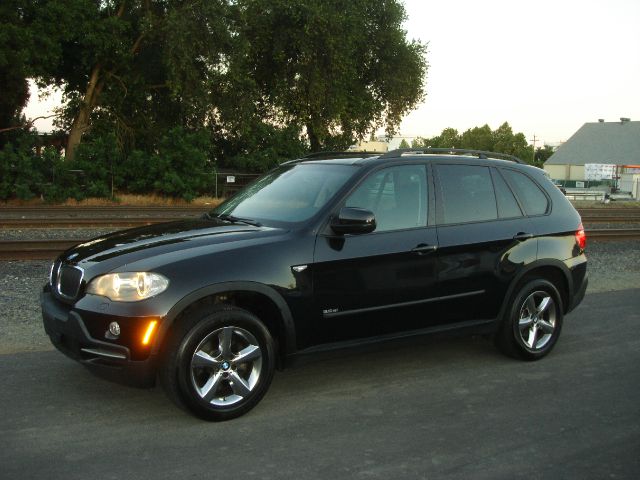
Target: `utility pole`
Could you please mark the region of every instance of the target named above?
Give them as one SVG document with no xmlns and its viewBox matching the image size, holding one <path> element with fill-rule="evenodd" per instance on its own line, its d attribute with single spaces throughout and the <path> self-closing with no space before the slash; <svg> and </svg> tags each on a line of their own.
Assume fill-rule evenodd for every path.
<svg viewBox="0 0 640 480">
<path fill-rule="evenodd" d="M 535 132 L 532 140 L 531 138 L 530 141 L 532 141 L 532 165 L 535 164 L 535 160 L 536 142 L 540 139 L 536 137 Z"/>
</svg>

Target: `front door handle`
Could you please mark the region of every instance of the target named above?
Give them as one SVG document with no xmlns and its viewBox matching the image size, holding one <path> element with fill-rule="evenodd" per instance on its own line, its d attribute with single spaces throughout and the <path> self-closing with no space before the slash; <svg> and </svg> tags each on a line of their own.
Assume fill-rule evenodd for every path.
<svg viewBox="0 0 640 480">
<path fill-rule="evenodd" d="M 529 233 L 520 232 L 513 236 L 513 239 L 518 241 L 522 241 L 533 238 L 534 236 L 533 234 Z"/>
<path fill-rule="evenodd" d="M 423 255 L 434 252 L 437 250 L 437 246 L 435 245 L 420 244 L 411 250 L 412 253 L 415 253 L 419 255 Z"/>
</svg>

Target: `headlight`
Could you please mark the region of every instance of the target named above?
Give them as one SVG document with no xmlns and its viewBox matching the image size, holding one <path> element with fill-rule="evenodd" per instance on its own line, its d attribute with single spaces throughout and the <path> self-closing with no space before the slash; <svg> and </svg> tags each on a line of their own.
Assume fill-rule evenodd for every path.
<svg viewBox="0 0 640 480">
<path fill-rule="evenodd" d="M 87 293 L 104 296 L 114 301 L 121 301 L 126 302 L 143 300 L 159 294 L 168 288 L 169 283 L 168 279 L 161 275 L 156 273 L 146 272 L 125 272 L 123 273 L 115 273 L 103 275 L 95 278 L 90 282 L 87 288 Z"/>
</svg>

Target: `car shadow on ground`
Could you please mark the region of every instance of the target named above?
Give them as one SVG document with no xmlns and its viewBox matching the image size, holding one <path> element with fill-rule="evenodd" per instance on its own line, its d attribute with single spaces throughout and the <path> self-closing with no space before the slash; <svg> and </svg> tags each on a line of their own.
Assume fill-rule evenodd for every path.
<svg viewBox="0 0 640 480">
<path fill-rule="evenodd" d="M 364 353 L 351 351 L 334 354 L 329 358 L 317 358 L 276 373 L 273 383 L 265 398 L 249 417 L 277 415 L 283 404 L 290 408 L 303 408 L 315 399 L 330 397 L 357 397 L 383 387 L 387 388 L 396 382 L 423 381 L 450 374 L 450 370 L 461 371 L 477 368 L 479 364 L 487 366 L 510 361 L 496 352 L 490 340 L 478 337 L 421 340 L 401 347 L 382 345 Z M 185 421 L 189 424 L 199 421 L 173 404 L 165 395 L 162 388 L 143 389 L 122 385 L 99 378 L 82 366 L 54 351 L 27 353 L 5 356 L 5 367 L 10 371 L 2 395 L 5 405 L 20 402 L 34 414 L 55 412 L 60 419 L 82 412 L 89 420 L 100 422 L 109 418 L 116 418 L 123 412 L 133 419 L 172 419 L 179 423 Z M 29 389 L 30 394 L 26 399 L 20 394 Z"/>
</svg>

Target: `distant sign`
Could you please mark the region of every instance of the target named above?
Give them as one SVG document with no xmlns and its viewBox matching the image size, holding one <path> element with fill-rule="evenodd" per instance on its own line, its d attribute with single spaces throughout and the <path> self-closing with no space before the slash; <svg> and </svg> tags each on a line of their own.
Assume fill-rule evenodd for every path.
<svg viewBox="0 0 640 480">
<path fill-rule="evenodd" d="M 229 183 L 235 183 L 236 179 L 235 180 L 235 176 L 227 176 L 226 178 L 226 182 Z"/>
<path fill-rule="evenodd" d="M 606 164 L 585 164 L 585 180 L 595 180 L 614 179 L 616 171 L 616 165 Z"/>
<path fill-rule="evenodd" d="M 580 181 L 576 181 L 576 188 L 584 188 L 585 184 L 584 182 Z"/>
</svg>

